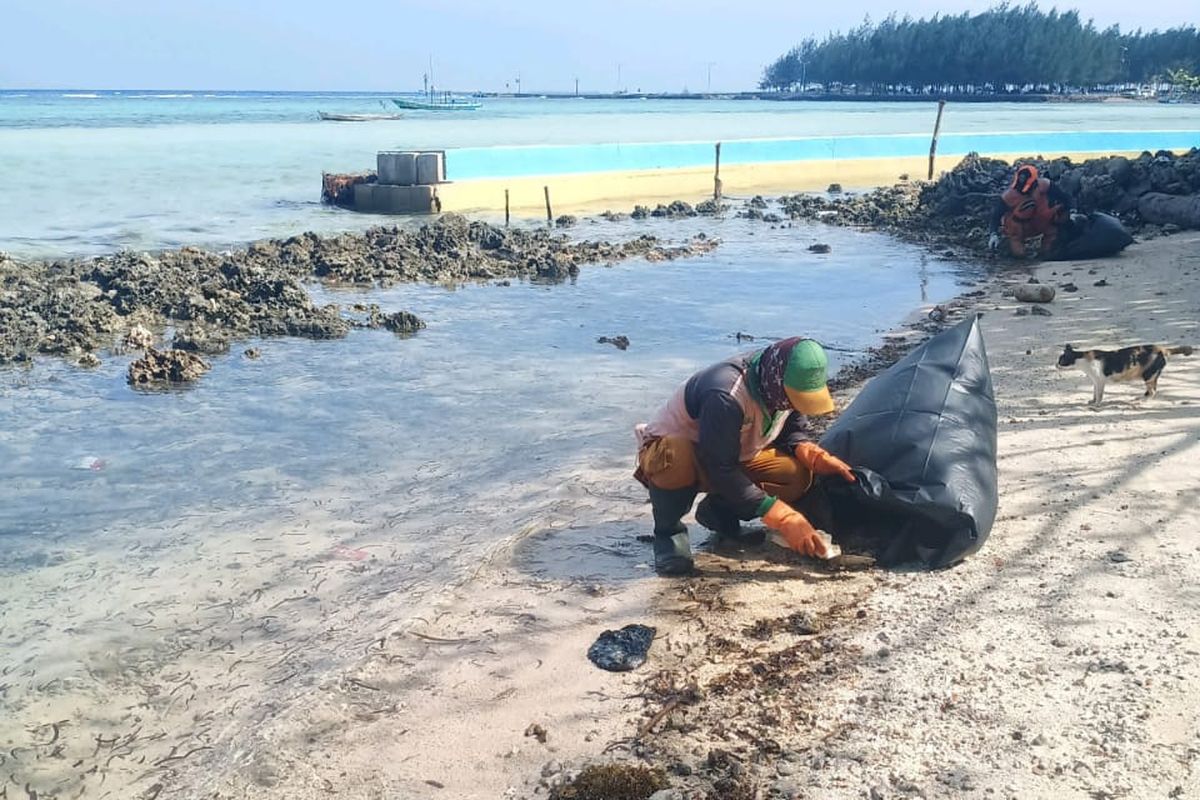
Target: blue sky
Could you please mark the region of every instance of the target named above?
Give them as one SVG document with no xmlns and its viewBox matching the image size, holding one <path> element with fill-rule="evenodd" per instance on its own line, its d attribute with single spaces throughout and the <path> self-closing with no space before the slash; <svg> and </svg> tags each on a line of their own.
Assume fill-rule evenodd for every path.
<svg viewBox="0 0 1200 800">
<path fill-rule="evenodd" d="M 671 91 L 707 89 L 723 91 L 753 88 L 765 63 L 808 35 L 854 26 L 867 14 L 878 20 L 899 5 L 912 16 L 984 10 L 993 3 L 925 0 L 812 3 L 801 0 L 760 0 L 752 3 L 706 0 L 511 0 L 389 0 L 8 0 L 2 16 L 5 34 L 0 54 L 0 88 L 153 88 L 329 90 L 394 90 L 418 87 L 432 55 L 437 84 L 461 90 L 513 90 L 520 75 L 522 91 L 572 90 L 577 77 L 582 91 L 609 91 L 620 88 Z M 1127 0 L 1091 0 L 1077 4 L 1102 27 L 1117 22 L 1125 29 L 1167 27 L 1196 21 L 1195 2 L 1134 3 Z"/>
</svg>

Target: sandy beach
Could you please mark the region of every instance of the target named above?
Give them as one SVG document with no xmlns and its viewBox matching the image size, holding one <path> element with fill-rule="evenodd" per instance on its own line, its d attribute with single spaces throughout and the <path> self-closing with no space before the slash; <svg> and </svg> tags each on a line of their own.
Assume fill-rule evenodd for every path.
<svg viewBox="0 0 1200 800">
<path fill-rule="evenodd" d="M 1086 408 L 1091 386 L 1082 374 L 1053 369 L 1061 345 L 1114 346 L 1146 342 L 1193 343 L 1200 332 L 1200 234 L 1187 233 L 1136 244 L 1117 259 L 1015 268 L 993 281 L 984 295 L 953 304 L 950 317 L 981 311 L 1000 411 L 1000 517 L 983 551 L 957 567 L 939 572 L 833 571 L 771 546 L 742 552 L 701 552 L 695 579 L 659 580 L 649 568 L 649 510 L 619 457 L 571 476 L 537 521 L 482 556 L 476 573 L 401 626 L 403 593 L 383 594 L 355 607 L 320 602 L 314 619 L 303 591 L 247 592 L 246 605 L 265 602 L 281 625 L 311 625 L 297 652 L 265 648 L 256 664 L 198 654 L 195 662 L 228 674 L 226 696 L 195 696 L 187 673 L 162 691 L 162 704 L 118 712 L 114 696 L 85 698 L 97 717 L 110 708 L 110 734 L 72 741 L 73 720 L 2 730 L 8 798 L 34 777 L 60 787 L 41 797 L 538 797 L 596 760 L 661 766 L 675 791 L 660 797 L 997 798 L 1195 797 L 1197 640 L 1195 515 L 1200 376 L 1195 360 L 1172 358 L 1155 399 L 1142 401 L 1138 386 L 1111 385 L 1101 410 Z M 598 671 L 584 656 L 596 634 L 632 622 L 654 625 L 659 631 L 647 665 L 625 675 Z M 1075 283 L 1078 292 L 1059 291 L 1050 316 L 1016 315 L 1017 303 L 1004 295 L 1032 272 L 1047 284 Z M 321 670 L 321 629 L 347 626 L 359 632 L 352 669 Z M 165 714 L 190 722 L 187 732 L 141 738 Z M 328 570 L 338 595 L 352 596 L 353 570 Z M 41 691 L 42 719 L 57 720 L 53 685 Z M 360 554 L 339 551 L 334 527 L 329 542 L 352 569 Z M 272 622 L 250 615 L 267 641 Z M 237 603 L 208 614 L 243 614 Z M 263 682 L 240 686 L 244 669 Z M 554 510 L 570 499 L 571 515 Z"/>
<path fill-rule="evenodd" d="M 242 474 L 240 480 L 281 491 L 254 511 L 198 505 L 161 518 L 150 540 L 138 518 L 105 530 L 102 541 L 10 553 L 3 562 L 13 591 L 0 601 L 0 639 L 8 656 L 0 670 L 0 798 L 216 798 L 571 797 L 566 786 L 591 764 L 650 765 L 670 798 L 1188 797 L 1200 791 L 1190 765 L 1196 754 L 1197 613 L 1194 601 L 1195 446 L 1200 440 L 1200 361 L 1174 356 L 1153 399 L 1141 400 L 1141 386 L 1112 385 L 1100 410 L 1085 407 L 1092 391 L 1086 376 L 1052 367 L 1063 345 L 1195 344 L 1200 332 L 1200 233 L 1158 234 L 1115 257 L 1087 262 L 1012 265 L 935 311 L 916 309 L 910 325 L 883 339 L 891 348 L 981 312 L 999 409 L 1000 516 L 985 547 L 965 563 L 940 573 L 829 568 L 775 547 L 713 552 L 692 522 L 700 574 L 687 579 L 660 580 L 651 570 L 649 508 L 623 449 L 577 453 L 534 491 L 503 474 L 454 513 L 419 500 L 422 481 L 448 478 L 435 462 L 411 463 L 399 485 L 393 469 L 359 476 L 388 499 L 365 508 L 361 486 L 336 481 L 298 496 L 283 468 Z M 599 632 L 637 622 L 658 630 L 648 663 L 628 674 L 594 668 L 584 654 Z M 1010 295 L 1032 276 L 1060 289 L 1047 317 L 1028 313 Z M 482 514 L 506 534 L 481 542 L 471 525 Z M 475 565 L 450 581 L 442 562 Z M 858 387 L 839 380 L 838 402 L 848 403 Z"/>
<path fill-rule="evenodd" d="M 1136 245 L 1119 258 L 1013 270 L 979 299 L 1000 412 L 1001 515 L 984 550 L 958 567 L 941 572 L 830 572 L 777 550 L 702 556 L 695 580 L 644 579 L 648 549 L 620 537 L 648 527 L 646 510 L 631 516 L 628 500 L 597 512 L 623 514 L 608 537 L 565 527 L 528 543 L 534 551 L 575 551 L 580 573 L 607 568 L 608 590 L 569 579 L 539 588 L 511 585 L 499 561 L 464 598 L 476 610 L 448 614 L 437 629 L 449 642 L 409 642 L 431 665 L 434 684 L 403 718 L 330 745 L 332 758 L 362 787 L 386 787 L 402 796 L 538 796 L 538 778 L 550 783 L 590 759 L 639 755 L 666 768 L 681 797 L 733 796 L 730 780 L 768 796 L 839 798 L 944 797 L 1053 798 L 1190 797 L 1200 792 L 1194 772 L 1198 675 L 1195 543 L 1200 376 L 1195 360 L 1172 359 L 1155 399 L 1142 401 L 1140 386 L 1112 386 L 1100 411 L 1085 407 L 1091 387 L 1084 375 L 1052 367 L 1063 344 L 1110 347 L 1145 342 L 1191 343 L 1200 331 L 1200 235 L 1189 233 Z M 649 664 L 627 676 L 601 673 L 582 657 L 596 632 L 631 621 L 655 625 L 659 633 Z M 1050 317 L 1018 315 L 1004 292 L 1031 272 L 1046 283 L 1079 285 L 1078 292 L 1059 292 Z M 545 745 L 522 735 L 534 721 L 549 733 Z M 612 492 L 636 496 L 624 474 L 614 474 Z M 235 778 L 233 796 L 253 795 Z M 295 782 L 281 796 L 306 796 Z M 797 615 L 820 629 L 796 628 Z M 697 687 L 698 701 L 676 689 Z M 511 609 L 527 609 L 522 623 Z"/>
<path fill-rule="evenodd" d="M 600 598 L 574 587 L 508 587 L 499 567 L 471 592 L 471 606 L 524 605 L 537 620 L 497 628 L 503 616 L 478 612 L 440 629 L 445 637 L 474 639 L 490 628 L 496 644 L 519 632 L 520 667 L 508 658 L 502 681 L 492 674 L 500 662 L 472 668 L 480 644 L 420 645 L 455 663 L 436 682 L 454 701 L 430 691 L 424 713 L 336 748 L 361 765 L 366 785 L 391 786 L 405 796 L 435 796 L 431 780 L 444 784 L 446 797 L 534 796 L 525 780 L 556 776 L 616 743 L 611 752 L 639 752 L 672 769 L 672 782 L 698 798 L 729 774 L 781 797 L 1189 797 L 1200 791 L 1194 772 L 1197 702 L 1189 688 L 1200 676 L 1195 657 L 1200 627 L 1190 587 L 1195 583 L 1196 446 L 1200 443 L 1200 371 L 1184 357 L 1171 361 L 1156 399 L 1141 401 L 1139 386 L 1113 386 L 1099 412 L 1084 407 L 1091 388 L 1081 373 L 1057 373 L 1052 365 L 1063 343 L 1108 347 L 1144 342 L 1191 343 L 1200 330 L 1198 234 L 1187 234 L 1140 244 L 1116 260 L 1045 265 L 1033 271 L 1044 283 L 1077 283 L 1079 292 L 1060 292 L 1051 317 L 1017 316 L 1003 289 L 1027 276 L 1018 269 L 980 300 L 1000 411 L 1001 516 L 984 550 L 955 569 L 933 573 L 829 573 L 778 552 L 705 557 L 698 579 L 636 581 Z M 650 664 L 630 676 L 601 674 L 581 656 L 595 631 L 630 621 L 653 624 L 660 630 Z M 702 698 L 660 718 L 639 744 L 631 741 L 671 695 L 658 684 L 664 675 L 700 687 Z M 571 548 L 594 565 L 594 532 L 584 541 L 567 527 L 536 547 Z M 827 626 L 820 635 L 760 631 L 801 611 Z M 756 676 L 744 668 L 805 644 L 806 662 Z M 550 734 L 545 746 L 521 733 L 535 721 Z M 721 692 L 718 680 L 742 669 L 748 681 Z M 620 542 L 637 572 L 648 555 Z M 424 733 L 422 745 L 396 739 L 397 729 Z M 614 475 L 615 492 L 629 483 Z M 734 757 L 711 759 L 718 748 Z"/>
</svg>

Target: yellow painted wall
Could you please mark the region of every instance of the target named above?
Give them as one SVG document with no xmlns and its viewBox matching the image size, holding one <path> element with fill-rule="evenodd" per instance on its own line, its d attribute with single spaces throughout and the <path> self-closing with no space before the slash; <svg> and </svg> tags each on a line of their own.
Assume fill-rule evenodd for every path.
<svg viewBox="0 0 1200 800">
<path fill-rule="evenodd" d="M 555 175 L 504 179 L 485 179 L 447 183 L 436 187 L 443 211 L 504 213 L 506 188 L 512 216 L 545 217 L 544 187 L 549 187 L 553 213 L 594 213 L 608 209 L 627 212 L 636 204 L 650 205 L 679 199 L 694 203 L 713 196 L 713 169 L 708 168 Z M 871 188 L 898 182 L 902 175 L 924 180 L 929 162 L 926 157 L 837 160 L 818 160 L 722 166 L 721 177 L 725 196 L 777 195 L 790 192 L 823 191 L 832 183 L 840 183 L 846 190 Z M 935 167 L 938 172 L 953 169 L 963 156 L 938 157 Z M 1050 158 L 1066 155 L 1075 160 L 1099 157 L 1097 153 L 1043 154 Z M 1011 161 L 1029 154 L 997 154 L 989 156 Z M 1123 153 L 1134 158 L 1138 153 Z"/>
</svg>

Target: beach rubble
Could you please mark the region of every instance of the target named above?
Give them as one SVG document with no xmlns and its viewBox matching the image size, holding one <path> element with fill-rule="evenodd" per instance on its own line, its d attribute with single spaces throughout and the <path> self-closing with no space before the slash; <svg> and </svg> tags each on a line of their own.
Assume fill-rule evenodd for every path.
<svg viewBox="0 0 1200 800">
<path fill-rule="evenodd" d="M 855 195 L 797 194 L 780 198 L 781 207 L 790 218 L 824 221 L 831 224 L 885 230 L 906 240 L 937 248 L 964 247 L 978 255 L 987 253 L 988 225 L 996 201 L 1012 179 L 1013 163 L 972 153 L 951 170 L 930 182 L 904 182 Z M 1118 155 L 1077 162 L 1064 157 L 1049 160 L 1039 157 L 1023 158 L 1014 163 L 1035 163 L 1041 174 L 1060 185 L 1075 201 L 1076 211 L 1114 213 L 1127 228 L 1145 237 L 1186 228 L 1200 228 L 1200 149 L 1194 149 L 1180 156 L 1168 151 L 1145 152 L 1133 159 Z"/>
<path fill-rule="evenodd" d="M 719 243 L 702 235 L 671 247 L 651 234 L 616 242 L 575 240 L 546 230 L 505 228 L 448 214 L 415 230 L 391 226 L 373 227 L 364 232 L 322 236 L 312 233 L 254 243 L 241 250 L 218 252 L 189 247 L 154 254 L 131 252 L 71 261 L 27 262 L 0 259 L 0 364 L 30 361 L 38 353 L 78 357 L 80 353 L 112 345 L 116 333 L 130 330 L 129 346 L 143 350 L 156 342 L 149 330 L 176 325 L 176 348 L 208 353 L 224 352 L 238 337 L 293 336 L 317 339 L 343 338 L 353 326 L 336 304 L 316 305 L 304 283 L 314 279 L 338 286 L 349 284 L 382 286 L 419 281 L 447 284 L 515 278 L 554 283 L 574 278 L 582 265 L 642 258 L 652 262 L 703 254 Z M 406 335 L 422 327 L 406 317 L 381 324 Z"/>
<path fill-rule="evenodd" d="M 1036 283 L 1029 283 L 1016 286 L 1014 290 L 1014 295 L 1015 299 L 1021 302 L 1036 303 L 1047 303 L 1054 300 L 1056 292 L 1055 287 L 1046 284 Z"/>
</svg>

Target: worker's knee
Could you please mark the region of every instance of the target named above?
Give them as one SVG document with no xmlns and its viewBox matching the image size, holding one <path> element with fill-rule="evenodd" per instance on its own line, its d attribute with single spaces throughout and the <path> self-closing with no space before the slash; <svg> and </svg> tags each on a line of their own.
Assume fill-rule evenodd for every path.
<svg viewBox="0 0 1200 800">
<path fill-rule="evenodd" d="M 761 453 L 743 466 L 748 476 L 764 491 L 790 504 L 796 502 L 808 492 L 813 482 L 813 475 L 809 469 L 790 454 L 770 449 Z"/>
</svg>

